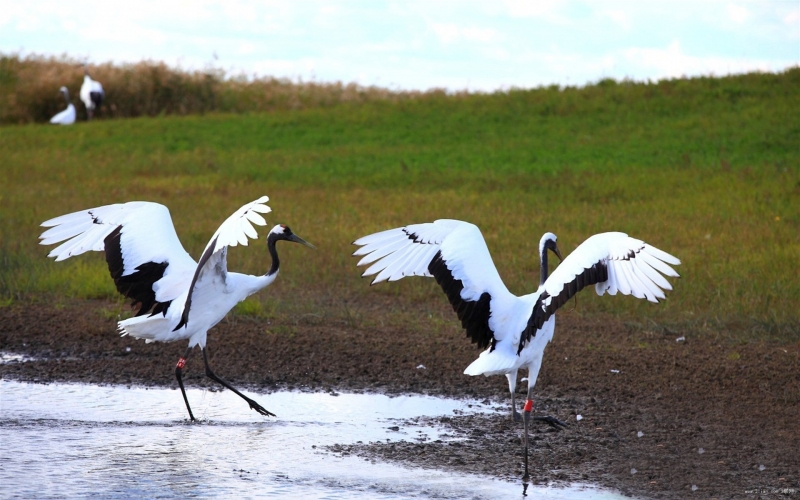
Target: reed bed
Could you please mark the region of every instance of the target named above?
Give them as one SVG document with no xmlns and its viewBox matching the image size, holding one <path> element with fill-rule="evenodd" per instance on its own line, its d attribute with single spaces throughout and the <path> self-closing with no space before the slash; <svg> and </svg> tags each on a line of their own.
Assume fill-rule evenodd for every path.
<svg viewBox="0 0 800 500">
<path fill-rule="evenodd" d="M 110 62 L 89 66 L 91 77 L 102 83 L 106 94 L 104 102 L 96 116 L 100 119 L 125 118 L 144 116 L 201 114 L 211 112 L 259 112 L 317 107 L 328 107 L 342 103 L 357 103 L 366 101 L 407 99 L 426 94 L 444 93 L 439 89 L 428 92 L 393 92 L 386 89 L 339 82 L 328 83 L 294 81 L 284 78 L 249 78 L 244 75 L 229 75 L 222 69 L 210 67 L 200 71 L 186 71 L 155 61 L 142 61 L 134 64 L 114 64 Z M 79 100 L 79 91 L 84 75 L 82 61 L 66 55 L 55 57 L 51 56 L 0 54 L 0 123 L 16 124 L 47 121 L 64 107 L 64 101 L 57 91 L 62 86 L 67 86 L 72 101 L 78 109 L 79 119 L 85 119 L 85 110 Z"/>
</svg>

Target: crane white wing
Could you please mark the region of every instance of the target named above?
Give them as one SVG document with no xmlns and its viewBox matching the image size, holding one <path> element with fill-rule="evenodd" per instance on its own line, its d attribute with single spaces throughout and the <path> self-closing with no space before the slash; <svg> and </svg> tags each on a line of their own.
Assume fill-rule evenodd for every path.
<svg viewBox="0 0 800 500">
<path fill-rule="evenodd" d="M 226 259 L 228 247 L 239 245 L 248 246 L 248 238 L 258 239 L 258 234 L 253 225 L 266 226 L 266 221 L 260 214 L 270 213 L 271 208 L 265 204 L 269 200 L 268 196 L 263 196 L 243 206 L 226 219 L 216 231 L 207 245 L 195 269 L 180 322 L 175 329 L 176 330 L 184 326 L 188 323 L 192 300 L 192 296 L 198 287 L 209 286 L 216 282 L 224 285 L 227 273 L 227 266 Z"/>
<path fill-rule="evenodd" d="M 620 293 L 655 302 L 665 298 L 664 290 L 673 290 L 665 276 L 680 277 L 670 265 L 680 265 L 679 259 L 642 241 L 619 232 L 610 232 L 593 235 L 576 248 L 552 273 L 538 292 L 537 300 L 519 345 L 520 351 L 525 344 L 555 311 L 586 286 L 594 285 L 598 295 Z"/>
<path fill-rule="evenodd" d="M 159 310 L 165 310 L 169 303 L 185 291 L 196 265 L 179 241 L 167 207 L 152 202 L 129 202 L 129 203 L 109 205 L 76 212 L 51 219 L 40 225 L 50 228 L 40 235 L 40 244 L 47 245 L 64 242 L 47 255 L 58 261 L 90 251 L 104 251 L 110 272 L 119 292 L 141 304 L 138 314 L 143 314 L 159 303 L 165 304 Z"/>
<path fill-rule="evenodd" d="M 356 240 L 354 244 L 362 247 L 355 251 L 354 256 L 364 256 L 357 265 L 369 265 L 363 276 L 376 275 L 373 284 L 386 280 L 395 281 L 407 276 L 421 276 L 434 277 L 444 291 L 472 341 L 483 347 L 502 339 L 503 330 L 498 323 L 508 317 L 507 310 L 518 305 L 519 299 L 508 291 L 497 272 L 485 241 L 477 226 L 463 221 L 444 219 L 430 223 L 416 224 L 376 233 Z"/>
</svg>

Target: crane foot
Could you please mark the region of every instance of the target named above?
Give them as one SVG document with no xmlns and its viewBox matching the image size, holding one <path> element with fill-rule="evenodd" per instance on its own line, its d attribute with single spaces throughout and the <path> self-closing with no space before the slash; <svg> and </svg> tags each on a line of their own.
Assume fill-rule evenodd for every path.
<svg viewBox="0 0 800 500">
<path fill-rule="evenodd" d="M 556 418 L 551 416 L 535 416 L 531 418 L 536 421 L 543 422 L 547 424 L 557 430 L 562 430 L 567 428 L 567 424 Z"/>
</svg>

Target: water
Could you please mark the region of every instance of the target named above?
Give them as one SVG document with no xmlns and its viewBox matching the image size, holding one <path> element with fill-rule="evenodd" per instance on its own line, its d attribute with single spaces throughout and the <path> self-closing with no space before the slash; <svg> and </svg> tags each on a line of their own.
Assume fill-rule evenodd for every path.
<svg viewBox="0 0 800 500">
<path fill-rule="evenodd" d="M 0 380 L 0 496 L 27 498 L 95 497 L 106 498 L 208 497 L 349 499 L 450 498 L 474 499 L 521 497 L 522 485 L 481 476 L 403 467 L 386 463 L 375 463 L 356 457 L 332 455 L 321 448 L 326 445 L 387 440 L 437 439 L 441 430 L 430 427 L 421 437 L 415 430 L 406 434 L 396 419 L 488 411 L 494 408 L 477 402 L 418 396 L 387 397 L 382 395 L 281 392 L 263 395 L 247 393 L 279 418 L 265 418 L 250 410 L 240 398 L 228 391 L 186 390 L 191 404 L 201 423 L 187 423 L 186 412 L 179 390 L 72 384 L 31 384 Z M 561 499 L 574 498 L 623 498 L 615 493 L 584 486 L 569 488 L 530 487 L 528 493 L 531 498 Z M 396 424 L 401 427 L 400 432 L 388 429 Z"/>
</svg>

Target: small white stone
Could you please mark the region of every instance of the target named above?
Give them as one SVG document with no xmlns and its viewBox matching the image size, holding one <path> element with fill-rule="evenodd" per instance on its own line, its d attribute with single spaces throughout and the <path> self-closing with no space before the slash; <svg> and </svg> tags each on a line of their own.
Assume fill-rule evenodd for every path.
<svg viewBox="0 0 800 500">
<path fill-rule="evenodd" d="M 637 473 L 637 469 L 633 468 L 631 468 L 631 474 L 635 474 Z"/>
<path fill-rule="evenodd" d="M 620 373 L 620 371 L 615 369 L 611 369 L 610 372 L 613 373 Z"/>
<path fill-rule="evenodd" d="M 767 468 L 762 464 L 760 465 L 759 466 L 759 471 L 763 471 Z"/>
<path fill-rule="evenodd" d="M 420 369 L 426 369 L 426 367 L 422 364 L 419 365 L 415 368 Z"/>
<path fill-rule="evenodd" d="M 691 487 L 692 492 L 693 491 L 695 491 L 699 488 L 697 486 L 693 484 Z"/>
<path fill-rule="evenodd" d="M 705 453 L 705 450 L 703 448 L 699 448 L 698 451 L 699 454 L 701 454 Z"/>
<path fill-rule="evenodd" d="M 637 437 L 639 438 L 643 437 L 644 433 L 642 431 L 638 431 L 637 433 Z"/>
<path fill-rule="evenodd" d="M 577 415 L 576 416 L 576 420 L 579 421 L 583 419 L 583 416 L 579 414 Z"/>
<path fill-rule="evenodd" d="M 676 342 L 681 342 L 686 340 L 685 337 L 686 336 L 682 336 L 675 339 Z"/>
<path fill-rule="evenodd" d="M 130 352 L 131 350 L 131 348 L 130 347 L 126 347 L 126 352 Z"/>
</svg>

